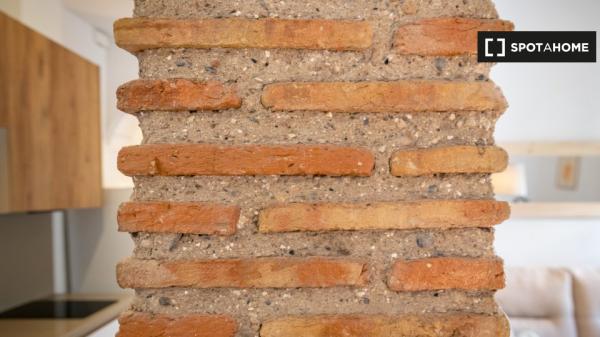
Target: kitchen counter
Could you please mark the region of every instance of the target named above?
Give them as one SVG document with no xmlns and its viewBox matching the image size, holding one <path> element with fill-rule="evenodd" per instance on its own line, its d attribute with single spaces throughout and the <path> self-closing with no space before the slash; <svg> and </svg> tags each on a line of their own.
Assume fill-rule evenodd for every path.
<svg viewBox="0 0 600 337">
<path fill-rule="evenodd" d="M 0 337 L 84 337 L 113 320 L 123 311 L 127 309 L 131 300 L 132 296 L 128 295 L 77 294 L 71 294 L 67 295 L 57 295 L 47 299 L 68 300 L 114 300 L 116 302 L 84 318 L 38 319 L 0 319 Z"/>
</svg>

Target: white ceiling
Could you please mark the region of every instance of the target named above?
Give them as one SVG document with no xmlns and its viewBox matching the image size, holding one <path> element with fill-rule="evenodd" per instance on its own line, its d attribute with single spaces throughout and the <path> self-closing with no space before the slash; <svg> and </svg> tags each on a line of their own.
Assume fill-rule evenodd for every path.
<svg viewBox="0 0 600 337">
<path fill-rule="evenodd" d="M 112 23 L 117 19 L 123 17 L 128 17 L 132 16 L 134 0 L 62 0 L 66 8 L 71 10 L 93 25 L 107 33 L 112 35 Z"/>
</svg>

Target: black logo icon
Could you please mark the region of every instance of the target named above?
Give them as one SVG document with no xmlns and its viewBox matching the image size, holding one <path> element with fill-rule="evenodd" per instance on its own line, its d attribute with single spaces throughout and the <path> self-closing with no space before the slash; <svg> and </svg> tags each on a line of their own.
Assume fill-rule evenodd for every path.
<svg viewBox="0 0 600 337">
<path fill-rule="evenodd" d="M 478 62 L 596 62 L 596 31 L 576 32 L 546 32 L 530 31 L 528 32 L 478 32 Z"/>
</svg>

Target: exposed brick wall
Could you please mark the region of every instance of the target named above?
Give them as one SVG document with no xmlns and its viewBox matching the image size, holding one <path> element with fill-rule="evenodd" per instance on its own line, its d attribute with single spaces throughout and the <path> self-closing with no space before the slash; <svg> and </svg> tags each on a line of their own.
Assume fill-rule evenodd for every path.
<svg viewBox="0 0 600 337">
<path fill-rule="evenodd" d="M 508 105 L 501 92 L 488 77 L 490 65 L 476 63 L 476 35 L 478 30 L 512 30 L 512 23 L 500 20 L 489 0 L 354 0 L 274 1 L 136 0 L 135 17 L 115 22 L 116 44 L 138 56 L 141 79 L 124 84 L 117 92 L 119 109 L 138 117 L 144 136 L 143 144 L 122 149 L 117 160 L 120 171 L 134 178 L 135 190 L 131 201 L 122 205 L 118 213 L 119 230 L 131 233 L 136 246 L 132 257 L 119 264 L 116 275 L 121 287 L 137 289 L 132 308 L 121 316 L 119 336 L 308 337 L 458 337 L 508 337 L 508 323 L 493 299 L 494 292 L 504 286 L 503 264 L 493 251 L 493 227 L 509 217 L 508 204 L 494 200 L 489 175 L 507 167 L 507 153 L 494 145 L 493 127 Z"/>
</svg>

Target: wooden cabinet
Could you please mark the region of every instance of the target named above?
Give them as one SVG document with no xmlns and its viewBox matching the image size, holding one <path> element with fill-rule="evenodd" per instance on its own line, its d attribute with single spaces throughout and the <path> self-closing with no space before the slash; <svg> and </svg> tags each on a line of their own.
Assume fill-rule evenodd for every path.
<svg viewBox="0 0 600 337">
<path fill-rule="evenodd" d="M 100 98 L 99 67 L 0 12 L 0 213 L 49 210 L 58 209 L 99 207 L 101 203 Z"/>
</svg>

